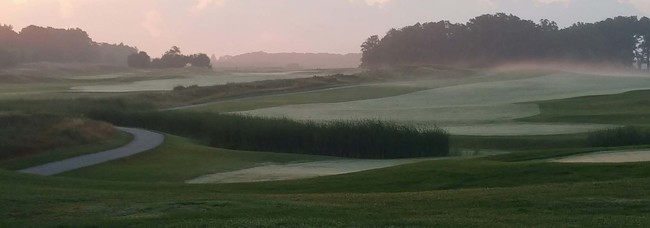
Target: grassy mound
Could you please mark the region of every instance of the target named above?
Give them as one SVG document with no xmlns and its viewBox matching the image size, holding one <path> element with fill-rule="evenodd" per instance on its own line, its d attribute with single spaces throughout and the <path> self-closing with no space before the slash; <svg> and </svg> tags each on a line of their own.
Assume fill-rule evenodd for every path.
<svg viewBox="0 0 650 228">
<path fill-rule="evenodd" d="M 49 115 L 23 115 L 12 114 L 8 115 L 0 115 L 0 160 L 32 155 L 49 150 L 95 142 L 107 139 L 116 135 L 117 131 L 113 126 L 107 123 L 94 121 L 78 118 L 72 118 Z"/>
</svg>

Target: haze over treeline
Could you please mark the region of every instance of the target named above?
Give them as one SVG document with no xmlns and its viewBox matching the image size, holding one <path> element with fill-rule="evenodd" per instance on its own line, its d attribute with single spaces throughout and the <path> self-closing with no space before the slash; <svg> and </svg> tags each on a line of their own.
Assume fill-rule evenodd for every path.
<svg viewBox="0 0 650 228">
<path fill-rule="evenodd" d="M 515 62 L 533 62 L 537 61 L 552 62 L 603 63 L 613 64 L 630 68 L 635 62 L 649 64 L 650 50 L 650 19 L 633 17 L 616 17 L 593 23 L 577 23 L 561 30 L 554 21 L 542 20 L 538 23 L 511 15 L 500 13 L 479 16 L 464 24 L 445 21 L 424 23 L 391 30 L 383 37 L 371 36 L 362 44 L 362 66 L 369 68 L 415 64 L 450 65 L 467 66 L 490 66 Z"/>
<path fill-rule="evenodd" d="M 323 68 L 357 68 L 360 64 L 361 54 L 357 53 L 343 54 L 317 53 L 276 53 L 255 52 L 232 56 L 223 56 L 218 59 L 213 60 L 213 66 L 218 67 L 230 68 L 237 67 L 255 67 L 278 68 L 304 68 L 308 69 Z"/>
<path fill-rule="evenodd" d="M 21 63 L 38 62 L 42 61 L 53 62 L 78 62 L 95 63 L 111 65 L 126 65 L 126 60 L 129 55 L 137 52 L 136 48 L 125 45 L 121 43 L 117 44 L 99 43 L 94 41 L 89 37 L 88 33 L 78 28 L 72 29 L 61 29 L 48 27 L 30 26 L 23 28 L 20 32 L 16 32 L 11 25 L 4 25 L 0 24 L 0 67 L 5 67 Z"/>
</svg>

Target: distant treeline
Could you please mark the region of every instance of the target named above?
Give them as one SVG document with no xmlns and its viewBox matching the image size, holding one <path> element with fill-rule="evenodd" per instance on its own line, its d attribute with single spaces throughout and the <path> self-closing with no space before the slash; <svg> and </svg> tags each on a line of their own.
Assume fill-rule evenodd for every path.
<svg viewBox="0 0 650 228">
<path fill-rule="evenodd" d="M 234 56 L 225 55 L 218 59 L 214 58 L 212 61 L 212 65 L 217 68 L 284 68 L 289 70 L 312 69 L 352 68 L 356 68 L 360 65 L 361 53 L 342 54 L 320 53 L 277 53 L 253 52 Z"/>
<path fill-rule="evenodd" d="M 129 55 L 137 52 L 137 49 L 123 44 L 116 44 L 98 43 L 93 41 L 86 32 L 80 29 L 60 29 L 48 27 L 30 26 L 24 28 L 19 32 L 14 32 L 12 25 L 4 25 L 0 24 L 0 67 L 6 67 L 21 63 L 46 61 L 51 62 L 84 62 L 105 64 L 112 65 L 126 65 L 126 60 Z"/>
<path fill-rule="evenodd" d="M 172 48 L 164 53 L 162 57 L 152 59 L 146 52 L 142 52 L 134 53 L 128 56 L 127 62 L 129 67 L 140 68 L 181 68 L 190 65 L 196 67 L 200 67 L 211 68 L 211 59 L 207 55 L 202 53 L 190 55 L 183 55 L 179 47 L 173 46 Z"/>
<path fill-rule="evenodd" d="M 578 23 L 560 30 L 555 22 L 544 19 L 538 23 L 528 20 L 523 20 L 516 16 L 500 13 L 479 16 L 464 24 L 452 23 L 445 21 L 417 24 L 399 29 L 391 29 L 384 37 L 372 36 L 362 44 L 362 66 L 368 68 L 388 67 L 401 65 L 420 64 L 475 66 L 487 66 L 514 62 L 547 61 L 569 61 L 583 63 L 606 63 L 629 67 L 636 63 L 639 68 L 644 64 L 649 64 L 650 52 L 650 19 L 633 17 L 617 17 L 594 23 Z"/>
<path fill-rule="evenodd" d="M 420 131 L 415 128 L 377 121 L 341 121 L 324 123 L 310 122 L 300 122 L 287 119 L 275 119 L 244 116 L 208 113 L 174 112 L 130 112 L 108 111 L 93 111 L 87 115 L 95 119 L 108 121 L 121 126 L 141 127 L 170 133 L 202 140 L 215 147 L 240 150 L 309 154 L 357 158 L 372 158 L 376 159 L 445 156 L 449 155 L 449 136 L 443 129 Z"/>
</svg>

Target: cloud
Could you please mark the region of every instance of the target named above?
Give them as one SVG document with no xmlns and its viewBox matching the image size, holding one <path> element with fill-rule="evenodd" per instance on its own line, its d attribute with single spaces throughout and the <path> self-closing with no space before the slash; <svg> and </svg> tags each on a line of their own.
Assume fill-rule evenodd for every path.
<svg viewBox="0 0 650 228">
<path fill-rule="evenodd" d="M 61 17 L 66 18 L 70 18 L 74 12 L 73 5 L 74 5 L 73 2 L 75 0 L 60 0 L 58 1 L 59 5 L 59 10 Z"/>
<path fill-rule="evenodd" d="M 492 0 L 475 0 L 476 4 L 480 6 L 484 6 L 487 7 L 492 10 L 498 9 L 498 6 L 496 2 Z"/>
<path fill-rule="evenodd" d="M 13 4 L 18 5 L 23 5 L 27 3 L 27 0 L 12 0 Z"/>
<path fill-rule="evenodd" d="M 370 6 L 380 6 L 380 7 L 390 2 L 392 0 L 365 0 L 365 3 Z"/>
<path fill-rule="evenodd" d="M 567 6 L 573 1 L 571 0 L 533 0 L 534 4 L 537 6 L 541 5 L 556 4 L 563 4 L 566 6 Z"/>
<path fill-rule="evenodd" d="M 195 5 L 194 6 L 194 10 L 199 11 L 201 11 L 212 5 L 217 6 L 222 6 L 225 4 L 226 0 L 197 0 Z"/>
<path fill-rule="evenodd" d="M 153 10 L 146 13 L 144 20 L 140 24 L 152 37 L 156 38 L 160 37 L 162 33 L 160 27 L 162 23 L 162 17 L 158 11 Z"/>
<path fill-rule="evenodd" d="M 391 2 L 391 0 L 347 0 L 352 3 L 357 2 L 362 2 L 369 6 L 373 6 L 382 7 L 387 4 Z"/>
<path fill-rule="evenodd" d="M 626 4 L 630 4 L 634 6 L 635 8 L 644 13 L 650 14 L 650 1 L 646 0 L 618 0 L 619 3 Z"/>
</svg>

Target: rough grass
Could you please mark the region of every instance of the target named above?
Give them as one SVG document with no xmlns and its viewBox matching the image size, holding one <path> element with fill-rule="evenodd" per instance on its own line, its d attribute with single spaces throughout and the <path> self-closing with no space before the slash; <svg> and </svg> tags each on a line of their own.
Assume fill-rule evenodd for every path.
<svg viewBox="0 0 650 228">
<path fill-rule="evenodd" d="M 206 174 L 244 169 L 270 163 L 281 164 L 292 162 L 304 162 L 337 159 L 332 157 L 279 153 L 240 151 L 221 149 L 198 145 L 187 139 L 166 134 L 166 139 L 163 145 L 150 151 L 114 161 L 67 172 L 60 175 L 71 177 L 87 178 L 101 180 L 135 181 L 142 182 L 182 182 Z"/>
<path fill-rule="evenodd" d="M 133 136 L 127 133 L 119 132 L 116 136 L 96 142 L 79 145 L 46 151 L 38 153 L 12 158 L 0 161 L 0 168 L 4 169 L 17 170 L 66 159 L 87 154 L 95 153 L 120 147 L 132 141 Z"/>
<path fill-rule="evenodd" d="M 294 94 L 271 96 L 254 97 L 254 98 L 220 102 L 199 107 L 189 110 L 219 112 L 233 112 L 242 111 L 296 104 L 331 103 L 359 100 L 371 99 L 395 96 L 406 94 L 417 91 L 422 90 L 422 88 L 412 87 L 380 86 L 354 86 L 356 87 L 336 88 L 323 91 L 309 92 L 305 92 Z"/>
<path fill-rule="evenodd" d="M 609 95 L 589 96 L 547 101 L 536 103 L 539 105 L 541 113 L 535 116 L 522 119 L 523 121 L 544 122 L 567 122 L 590 123 L 616 124 L 625 125 L 649 125 L 650 121 L 650 90 L 640 90 L 617 94 Z"/>
<path fill-rule="evenodd" d="M 72 118 L 50 115 L 0 115 L 0 160 L 19 158 L 19 157 L 30 156 L 50 150 L 67 147 L 97 142 L 111 138 L 117 134 L 117 130 L 111 125 L 105 122 L 91 121 L 86 119 Z"/>
<path fill-rule="evenodd" d="M 597 94 L 613 94 L 636 89 L 645 89 L 650 88 L 650 79 L 639 77 L 628 77 L 584 75 L 566 73 L 513 80 L 504 80 L 498 75 L 492 76 L 494 81 L 464 84 L 421 91 L 399 96 L 368 100 L 323 104 L 313 104 L 291 105 L 247 111 L 243 113 L 259 116 L 274 117 L 285 117 L 293 119 L 323 121 L 321 120 L 379 118 L 424 126 L 436 125 L 449 128 L 451 133 L 455 133 L 454 128 L 465 127 L 463 134 L 486 134 L 479 130 L 487 126 L 495 126 L 504 125 L 503 130 L 492 134 L 497 135 L 510 134 L 508 126 L 512 126 L 512 131 L 516 134 L 536 135 L 536 130 L 557 128 L 557 123 L 552 125 L 527 125 L 522 133 L 522 127 L 516 124 L 515 120 L 539 114 L 539 110 L 536 105 L 524 102 L 565 98 Z M 575 133 L 580 131 L 572 132 L 565 129 L 585 129 L 591 130 L 604 126 L 594 126 L 587 129 L 584 125 L 564 123 L 564 131 L 554 133 Z M 477 133 L 471 133 L 465 129 L 477 129 Z"/>
<path fill-rule="evenodd" d="M 277 119 L 213 113 L 161 112 L 144 112 L 124 113 L 112 111 L 90 112 L 89 117 L 114 123 L 123 126 L 141 127 L 170 133 L 202 140 L 211 146 L 239 150 L 263 151 L 320 155 L 359 158 L 372 158 L 377 159 L 445 156 L 449 155 L 449 135 L 441 129 L 420 130 L 414 127 L 397 125 L 392 123 L 372 120 L 350 121 L 337 121 L 324 123 L 316 122 L 301 122 L 285 119 Z"/>
<path fill-rule="evenodd" d="M 358 178 L 343 177 L 332 186 L 324 185 L 300 187 L 305 182 L 282 182 L 251 185 L 196 185 L 93 181 L 63 178 L 45 178 L 0 171 L 0 224 L 7 227 L 26 226 L 207 226 L 319 227 L 323 226 L 346 227 L 480 226 L 509 227 L 534 226 L 588 226 L 601 227 L 650 225 L 648 214 L 650 204 L 648 171 L 642 165 L 610 166 L 580 166 L 576 169 L 566 168 L 556 171 L 549 167 L 540 173 L 540 166 L 528 168 L 524 165 L 511 171 L 512 166 L 504 166 L 500 170 L 501 163 L 493 162 L 472 168 L 477 163 L 449 167 L 457 172 L 470 168 L 466 174 L 445 173 L 445 177 L 434 182 L 428 178 L 437 176 L 441 173 L 430 173 L 432 164 L 396 167 L 382 172 L 364 172 Z M 454 190 L 425 190 L 437 185 Z M 549 179 L 556 179 L 566 177 L 561 183 L 549 183 Z M 476 177 L 470 177 L 477 172 L 484 173 Z M 512 187 L 505 187 L 510 182 L 517 184 Z"/>
<path fill-rule="evenodd" d="M 638 145 L 646 145 L 650 144 L 650 130 L 636 127 L 626 126 L 628 127 L 622 127 L 597 131 L 593 132 L 588 135 L 588 141 L 590 146 L 607 147 L 621 146 Z"/>
</svg>

